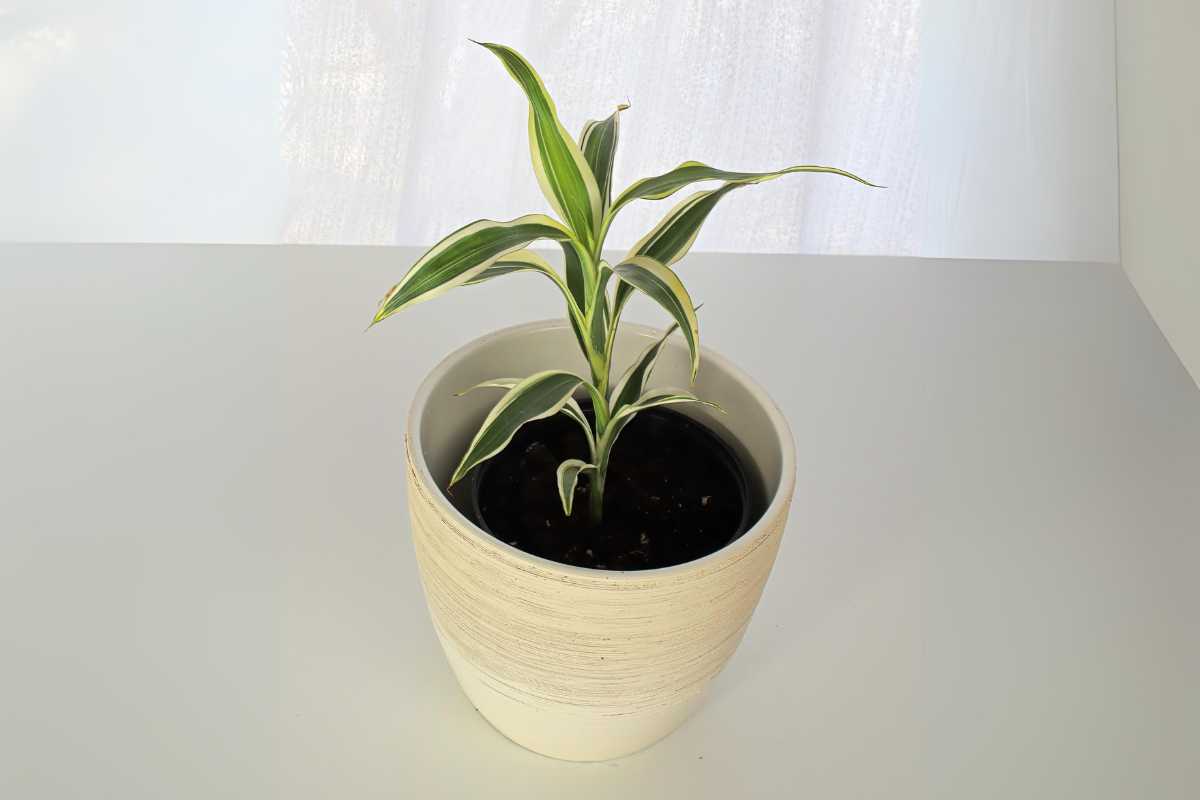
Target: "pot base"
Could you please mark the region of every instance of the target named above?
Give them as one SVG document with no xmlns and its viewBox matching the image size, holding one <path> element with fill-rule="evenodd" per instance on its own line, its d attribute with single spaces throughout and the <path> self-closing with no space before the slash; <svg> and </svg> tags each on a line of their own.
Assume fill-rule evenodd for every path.
<svg viewBox="0 0 1200 800">
<path fill-rule="evenodd" d="M 449 664 L 460 686 L 470 702 L 489 725 L 515 744 L 540 755 L 569 762 L 600 762 L 626 757 L 648 748 L 672 733 L 700 708 L 707 695 L 707 686 L 670 705 L 629 714 L 599 717 L 588 713 L 574 713 L 560 706 L 536 706 L 517 700 L 504 691 L 503 683 L 477 669 L 441 631 L 437 631 Z"/>
</svg>

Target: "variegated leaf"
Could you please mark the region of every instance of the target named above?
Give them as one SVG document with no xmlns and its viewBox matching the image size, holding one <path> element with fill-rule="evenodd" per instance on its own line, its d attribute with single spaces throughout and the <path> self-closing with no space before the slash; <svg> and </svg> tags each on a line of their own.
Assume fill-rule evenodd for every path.
<svg viewBox="0 0 1200 800">
<path fill-rule="evenodd" d="M 694 394 L 686 390 L 666 388 L 654 388 L 646 391 L 633 403 L 616 412 L 613 417 L 614 422 L 620 418 L 631 416 L 639 412 L 656 407 L 684 403 L 697 403 L 711 407 L 719 411 L 724 411 L 717 403 L 701 399 Z"/>
<path fill-rule="evenodd" d="M 563 509 L 566 516 L 570 516 L 573 508 L 574 496 L 578 478 L 583 473 L 597 470 L 596 466 L 578 459 L 567 459 L 560 464 L 556 471 L 558 488 Z"/>
<path fill-rule="evenodd" d="M 466 282 L 466 285 L 475 285 L 511 273 L 521 271 L 534 271 L 544 274 L 561 285 L 561 279 L 550 264 L 535 251 L 523 249 L 504 255 L 481 273 Z"/>
<path fill-rule="evenodd" d="M 620 279 L 643 292 L 665 309 L 674 319 L 682 331 L 689 348 L 691 359 L 691 376 L 694 381 L 699 368 L 699 338 L 698 321 L 691 298 L 676 274 L 667 266 L 653 258 L 642 255 L 634 255 L 627 258 L 614 269 Z"/>
<path fill-rule="evenodd" d="M 584 306 L 577 303 L 573 293 L 549 263 L 538 254 L 530 250 L 520 250 L 503 256 L 484 271 L 466 283 L 466 285 L 475 285 L 505 275 L 522 271 L 533 271 L 544 275 L 554 282 L 567 300 L 569 320 L 574 328 L 583 329 L 585 317 Z"/>
<path fill-rule="evenodd" d="M 613 271 L 606 262 L 601 261 L 598 278 L 592 296 L 589 300 L 587 314 L 587 328 L 590 351 L 602 359 L 606 351 L 607 339 L 608 306 L 606 288 Z"/>
<path fill-rule="evenodd" d="M 569 237 L 568 231 L 552 218 L 542 214 L 531 214 L 507 222 L 480 220 L 465 226 L 447 236 L 422 256 L 384 297 L 372 325 L 412 304 L 430 299 L 452 288 L 466 283 L 479 276 L 503 256 L 517 250 L 538 239 L 564 240 Z"/>
<path fill-rule="evenodd" d="M 666 173 L 637 181 L 623 192 L 613 205 L 614 212 L 627 203 L 637 199 L 664 199 L 690 184 L 702 181 L 717 180 L 741 184 L 758 183 L 792 173 L 825 173 L 846 177 L 868 186 L 882 188 L 854 174 L 838 168 L 818 165 L 798 165 L 775 171 L 765 172 L 745 172 L 721 170 L 697 161 L 686 161 Z"/>
<path fill-rule="evenodd" d="M 580 148 L 559 121 L 554 103 L 537 73 L 521 55 L 511 48 L 496 43 L 476 42 L 494 53 L 523 90 L 529 102 L 529 132 L 531 156 L 539 184 L 548 200 L 566 223 L 588 246 L 592 245 L 602 219 L 602 202 L 596 180 Z"/>
<path fill-rule="evenodd" d="M 571 396 L 559 411 L 578 423 L 586 437 L 590 453 L 594 454 L 596 445 L 591 425 L 577 401 Z M 494 388 L 511 389 L 520 383 L 522 379 L 516 378 L 492 378 L 455 393 L 455 397 L 461 397 L 477 389 L 484 388 Z"/>
<path fill-rule="evenodd" d="M 632 365 L 625 371 L 612 390 L 613 399 L 610 405 L 614 413 L 636 401 L 641 395 L 665 342 L 679 328 L 676 322 L 670 326 L 659 339 L 644 348 Z"/>
<path fill-rule="evenodd" d="M 584 383 L 583 379 L 569 372 L 549 370 L 525 378 L 509 389 L 484 420 L 453 475 L 449 484 L 456 484 L 476 465 L 500 452 L 511 440 L 520 427 L 530 421 L 547 417 L 559 412 L 571 398 L 573 392 Z"/>
<path fill-rule="evenodd" d="M 587 280 L 581 258 L 574 241 L 565 241 L 561 243 L 564 256 L 564 272 L 567 288 L 581 310 L 585 310 L 587 301 Z"/>
<path fill-rule="evenodd" d="M 631 248 L 629 255 L 648 256 L 667 265 L 675 263 L 687 253 L 695 241 L 706 218 L 723 196 L 745 184 L 727 183 L 715 189 L 695 193 L 676 205 L 657 225 Z"/>
<path fill-rule="evenodd" d="M 653 407 L 694 402 L 709 406 L 723 412 L 720 406 L 713 402 L 702 400 L 693 394 L 684 390 L 665 389 L 652 389 L 645 392 L 633 403 L 627 405 L 616 411 L 598 443 L 598 461 L 602 469 L 606 469 L 617 439 L 622 431 L 633 419 L 637 413 Z"/>
<path fill-rule="evenodd" d="M 580 147 L 597 183 L 603 207 L 607 209 L 611 202 L 612 173 L 618 139 L 619 119 L 620 112 L 628 108 L 628 104 L 620 104 L 612 115 L 602 121 L 592 120 L 586 123 L 580 136 Z"/>
</svg>

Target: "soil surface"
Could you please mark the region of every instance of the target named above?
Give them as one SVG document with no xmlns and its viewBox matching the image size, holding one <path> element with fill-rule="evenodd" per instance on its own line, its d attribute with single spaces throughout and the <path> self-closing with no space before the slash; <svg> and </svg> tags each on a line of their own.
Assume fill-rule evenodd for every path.
<svg viewBox="0 0 1200 800">
<path fill-rule="evenodd" d="M 579 479 L 571 518 L 564 517 L 556 483 L 556 468 L 567 457 L 588 460 L 587 443 L 577 423 L 560 414 L 524 425 L 506 449 L 479 467 L 475 479 L 461 482 L 466 491 L 478 490 L 478 521 L 490 534 L 528 553 L 570 565 L 613 570 L 639 570 L 677 565 L 713 553 L 746 531 L 760 516 L 756 478 L 738 463 L 736 455 L 709 429 L 669 408 L 641 412 L 621 433 L 612 455 L 605 492 L 604 522 L 596 529 L 588 523 L 589 483 L 586 474 Z"/>
</svg>

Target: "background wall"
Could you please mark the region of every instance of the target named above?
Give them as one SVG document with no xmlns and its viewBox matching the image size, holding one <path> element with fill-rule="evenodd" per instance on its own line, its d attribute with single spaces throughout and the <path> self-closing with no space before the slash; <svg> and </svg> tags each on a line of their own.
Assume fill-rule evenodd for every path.
<svg viewBox="0 0 1200 800">
<path fill-rule="evenodd" d="M 1117 1 L 1117 38 L 1121 176 L 1120 203 L 1122 263 L 1131 281 L 1194 379 L 1200 382 L 1200 251 L 1195 240 L 1198 204 L 1194 194 L 1200 182 L 1200 92 L 1195 85 L 1200 66 L 1195 43 L 1200 36 L 1200 6 L 1192 0 L 1161 0 L 1155 3 Z"/>
<path fill-rule="evenodd" d="M 800 161 L 835 163 L 889 185 L 888 191 L 869 191 L 831 177 L 796 177 L 729 197 L 697 243 L 700 250 L 854 253 L 1115 261 L 1118 257 L 1112 7 L 1101 0 L 759 0 L 755 2 L 483 2 L 303 0 L 158 4 L 121 0 L 19 0 L 0 16 L 0 240 L 183 241 L 427 244 L 471 218 L 505 218 L 546 207 L 528 170 L 522 98 L 491 55 L 465 41 L 467 36 L 505 41 L 522 49 L 541 70 L 570 129 L 628 99 L 618 184 L 693 157 L 727 167 L 756 169 Z M 643 202 L 614 229 L 613 245 L 627 244 L 666 208 Z"/>
</svg>

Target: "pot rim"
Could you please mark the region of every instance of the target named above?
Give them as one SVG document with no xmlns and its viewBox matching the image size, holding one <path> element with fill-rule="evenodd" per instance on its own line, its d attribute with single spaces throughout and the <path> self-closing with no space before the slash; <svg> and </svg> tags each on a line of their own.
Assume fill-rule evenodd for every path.
<svg viewBox="0 0 1200 800">
<path fill-rule="evenodd" d="M 566 577 L 638 582 L 660 577 L 665 578 L 703 568 L 711 564 L 729 559 L 752 547 L 767 525 L 775 524 L 783 505 L 791 498 L 795 482 L 795 448 L 791 430 L 781 411 L 765 390 L 730 360 L 705 346 L 701 346 L 701 364 L 707 361 L 720 365 L 722 370 L 743 385 L 764 410 L 774 429 L 780 448 L 780 480 L 760 518 L 741 535 L 720 549 L 698 559 L 666 567 L 625 571 L 573 566 L 530 554 L 508 544 L 485 531 L 459 511 L 446 497 L 431 473 L 425 460 L 420 421 L 434 387 L 451 367 L 476 350 L 500 338 L 552 330 L 567 330 L 566 320 L 550 319 L 509 326 L 473 339 L 442 358 L 420 384 L 412 400 L 407 420 L 407 430 L 414 469 L 421 481 L 434 490 L 430 493 L 440 510 L 464 530 L 511 557 Z M 644 324 L 623 322 L 621 327 L 649 337 L 661 336 L 661 330 Z"/>
</svg>

